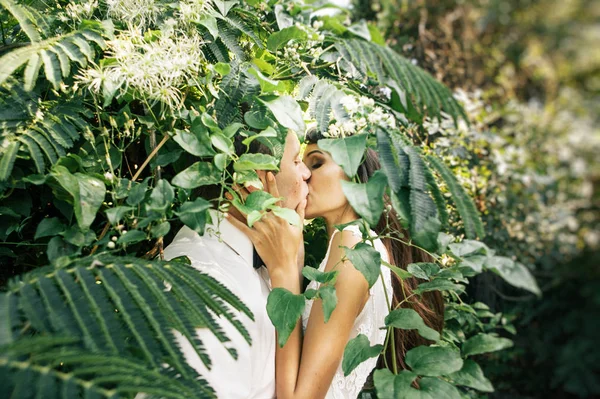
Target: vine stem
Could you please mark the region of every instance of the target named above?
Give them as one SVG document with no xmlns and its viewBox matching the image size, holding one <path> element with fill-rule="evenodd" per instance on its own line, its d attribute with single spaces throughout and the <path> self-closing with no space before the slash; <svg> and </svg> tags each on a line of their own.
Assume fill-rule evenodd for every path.
<svg viewBox="0 0 600 399">
<path fill-rule="evenodd" d="M 392 338 L 391 339 L 392 351 L 393 352 L 392 359 L 393 370 L 394 374 L 398 374 L 396 354 L 395 339 L 393 330 L 393 326 L 388 329 L 388 335 L 386 338 L 386 342 L 384 348 L 384 350 L 388 343 L 388 339 Z M 380 277 L 382 281 L 382 285 L 384 290 L 384 294 L 389 314 L 392 310 L 390 300 L 388 294 L 387 288 L 384 282 L 383 272 L 380 269 Z M 387 360 L 386 365 L 387 367 Z"/>
<path fill-rule="evenodd" d="M 162 140 L 158 144 L 152 151 L 143 163 L 139 168 L 136 173 L 132 178 L 132 181 L 134 181 L 138 178 L 142 171 L 148 164 L 157 153 L 163 145 L 167 142 L 170 136 L 166 133 Z M 110 227 L 110 223 L 107 222 L 99 236 L 98 241 L 103 239 Z M 98 250 L 98 245 L 95 245 L 90 252 L 90 255 L 92 255 Z"/>
</svg>

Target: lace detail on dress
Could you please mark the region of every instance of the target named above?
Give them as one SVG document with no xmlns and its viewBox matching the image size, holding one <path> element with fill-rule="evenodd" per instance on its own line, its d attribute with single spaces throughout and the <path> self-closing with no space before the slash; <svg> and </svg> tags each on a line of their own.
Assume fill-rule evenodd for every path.
<svg viewBox="0 0 600 399">
<path fill-rule="evenodd" d="M 392 288 L 390 270 L 382 266 L 383 282 L 380 277 L 369 291 L 370 296 L 362 311 L 356 319 L 349 339 L 353 339 L 360 334 L 364 334 L 369 340 L 371 346 L 385 343 L 386 330 L 378 329 L 384 325 L 384 319 L 388 312 L 387 302 L 384 296 L 387 289 L 388 298 L 391 302 Z M 361 364 L 345 378 L 340 362 L 331 384 L 325 399 L 343 399 L 350 398 L 355 399 L 365 383 L 369 375 L 377 363 L 377 358 L 371 358 Z M 302 315 L 302 322 L 303 330 L 306 330 L 309 316 L 314 302 L 309 300 Z M 388 261 L 389 257 L 386 249 L 380 240 L 375 240 L 375 247 L 381 254 L 383 260 Z M 328 250 L 319 267 L 319 271 L 324 271 L 331 248 L 331 239 Z M 357 226 L 348 226 L 343 230 L 350 230 L 356 235 L 362 236 Z M 319 283 L 311 281 L 306 289 L 318 289 Z"/>
</svg>

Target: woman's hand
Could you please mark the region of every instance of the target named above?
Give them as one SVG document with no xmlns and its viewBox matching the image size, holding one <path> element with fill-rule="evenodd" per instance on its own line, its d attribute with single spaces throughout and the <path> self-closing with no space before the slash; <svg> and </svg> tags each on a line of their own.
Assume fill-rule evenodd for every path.
<svg viewBox="0 0 600 399">
<path fill-rule="evenodd" d="M 303 246 L 303 234 L 302 230 L 306 203 L 306 199 L 300 203 L 296 209 L 301 221 L 299 226 L 290 225 L 287 221 L 271 212 L 266 212 L 260 220 L 254 223 L 252 229 L 232 216 L 227 219 L 248 236 L 254 245 L 256 250 L 268 269 L 273 287 L 283 287 L 299 293 L 299 283 L 298 262 L 300 250 Z M 268 172 L 264 184 L 265 189 L 274 197 L 278 198 L 279 194 L 273 173 Z M 281 206 L 281 201 L 275 205 Z"/>
</svg>

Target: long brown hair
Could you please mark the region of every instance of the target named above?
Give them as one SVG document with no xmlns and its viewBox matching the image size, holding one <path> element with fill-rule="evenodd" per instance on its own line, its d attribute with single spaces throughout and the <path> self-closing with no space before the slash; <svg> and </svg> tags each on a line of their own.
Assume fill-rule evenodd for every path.
<svg viewBox="0 0 600 399">
<path fill-rule="evenodd" d="M 408 240 L 409 234 L 402 226 L 395 210 L 389 205 L 391 201 L 386 194 L 384 200 L 387 210 L 383 213 L 377 225 L 371 228 L 379 235 L 393 238 L 383 238 L 382 241 L 388 252 L 391 264 L 405 270 L 409 264 L 420 262 L 433 262 L 433 258 L 421 249 L 405 244 Z M 444 321 L 444 299 L 439 291 L 424 292 L 421 296 L 414 296 L 403 302 L 414 290 L 421 281 L 413 277 L 402 280 L 395 273 L 391 272 L 393 293 L 392 310 L 402 302 L 401 308 L 411 308 L 419 314 L 427 326 L 441 333 Z M 394 359 L 402 370 L 407 368 L 404 359 L 407 351 L 415 347 L 431 343 L 420 335 L 416 330 L 406 330 L 393 328 L 395 347 L 395 353 L 392 349 L 392 345 L 388 345 L 385 352 L 379 359 L 377 368 L 382 368 L 386 362 L 390 366 Z M 358 168 L 357 177 L 361 183 L 366 183 L 373 174 L 381 168 L 377 153 L 370 148 L 366 151 L 364 160 Z M 316 129 L 311 129 L 306 136 L 306 142 L 315 143 L 323 137 Z"/>
</svg>

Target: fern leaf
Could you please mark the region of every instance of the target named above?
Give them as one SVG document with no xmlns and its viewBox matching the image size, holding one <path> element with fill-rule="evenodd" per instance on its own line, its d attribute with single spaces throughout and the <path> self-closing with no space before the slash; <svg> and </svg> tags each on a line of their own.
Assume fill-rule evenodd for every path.
<svg viewBox="0 0 600 399">
<path fill-rule="evenodd" d="M 58 59 L 54 53 L 48 50 L 43 50 L 40 54 L 42 59 L 44 63 L 44 67 L 45 75 L 47 79 L 53 86 L 55 90 L 58 90 L 61 82 L 62 82 L 60 65 Z"/>
<path fill-rule="evenodd" d="M 225 17 L 215 13 L 215 17 L 216 17 L 223 21 L 230 26 L 240 31 L 252 39 L 252 40 L 260 49 L 264 48 L 263 44 L 259 37 L 255 33 L 251 26 L 247 26 L 247 23 L 237 16 L 233 14 L 229 14 Z M 256 21 L 255 24 L 261 21 Z"/>
<path fill-rule="evenodd" d="M 23 6 L 18 4 L 12 0 L 0 0 L 0 5 L 2 5 L 19 23 L 20 28 L 22 29 L 32 42 L 38 42 L 42 40 L 36 28 L 32 22 L 32 17 L 29 11 Z"/>
<path fill-rule="evenodd" d="M 124 336 L 120 328 L 120 322 L 118 319 L 113 307 L 110 306 L 111 302 L 105 290 L 100 287 L 96 282 L 95 277 L 89 269 L 85 268 L 76 268 L 73 272 L 82 289 L 84 296 L 80 297 L 80 301 L 85 300 L 88 305 L 89 311 L 94 317 L 95 323 L 97 323 L 99 331 L 103 338 L 97 337 L 98 340 L 103 339 L 106 345 L 103 349 L 116 354 L 123 352 L 126 344 Z"/>
<path fill-rule="evenodd" d="M 364 74 L 369 72 L 379 80 L 380 84 L 385 84 L 390 77 L 396 85 L 406 91 L 411 97 L 416 108 L 422 111 L 426 110 L 431 116 L 440 117 L 442 109 L 456 119 L 461 118 L 467 119 L 464 111 L 452 96 L 450 90 L 425 71 L 411 63 L 405 58 L 386 47 L 359 39 L 343 39 L 336 42 L 336 48 L 341 56 L 355 66 Z"/>
<path fill-rule="evenodd" d="M 177 345 L 173 339 L 173 335 L 171 331 L 171 325 L 166 322 L 165 313 L 153 311 L 147 304 L 152 303 L 158 299 L 157 297 L 152 295 L 150 291 L 153 288 L 155 292 L 157 287 L 147 284 L 140 284 L 141 280 L 131 273 L 130 267 L 123 268 L 115 267 L 113 270 L 115 274 L 131 296 L 143 314 L 153 332 L 154 337 L 160 342 L 170 357 L 173 361 L 173 366 L 181 373 L 184 378 L 189 378 L 197 373 L 181 358 Z M 163 307 L 166 301 L 163 301 L 157 304 Z M 163 296 L 159 294 L 159 299 Z"/>
<path fill-rule="evenodd" d="M 10 343 L 15 339 L 15 328 L 18 324 L 18 311 L 16 297 L 11 293 L 4 293 L 0 295 L 0 320 L 4 320 L 4 323 L 0 325 L 0 347 L 1 347 Z"/>
<path fill-rule="evenodd" d="M 443 229 L 447 227 L 448 219 L 448 213 L 446 209 L 446 201 L 431 171 L 428 167 L 425 167 L 424 170 L 427 183 L 429 190 L 437 208 L 439 220 Z"/>
<path fill-rule="evenodd" d="M 222 20 L 218 20 L 217 25 L 219 29 L 219 37 L 217 40 L 221 41 L 225 45 L 229 51 L 235 55 L 238 61 L 242 61 L 248 58 L 246 54 L 242 48 L 239 44 L 239 35 L 237 30 L 232 28 L 228 25 Z"/>
<path fill-rule="evenodd" d="M 302 78 L 298 84 L 298 93 L 296 97 L 297 100 L 304 100 L 310 93 L 314 87 L 314 85 L 318 82 L 318 78 L 313 75 L 309 75 Z"/>
<path fill-rule="evenodd" d="M 156 357 L 161 352 L 155 340 L 149 330 L 145 328 L 148 326 L 144 321 L 144 317 L 139 308 L 134 305 L 134 300 L 127 292 L 127 288 L 124 287 L 120 280 L 109 268 L 103 270 L 99 270 L 97 275 L 99 276 L 108 294 L 116 309 L 120 314 L 122 319 L 133 337 L 135 344 L 148 363 L 154 367 L 158 367 L 158 363 Z"/>
<path fill-rule="evenodd" d="M 25 144 L 31 157 L 32 158 L 37 169 L 38 173 L 43 174 L 45 169 L 45 164 L 43 156 L 41 151 L 39 147 L 32 138 L 27 136 L 17 137 L 21 142 Z"/>
<path fill-rule="evenodd" d="M 27 91 L 31 91 L 35 86 L 38 77 L 41 64 L 41 58 L 38 54 L 34 54 L 29 60 L 26 67 L 24 74 L 24 89 Z"/>
<path fill-rule="evenodd" d="M 52 331 L 48 315 L 44 310 L 42 300 L 37 290 L 33 288 L 33 285 L 25 283 L 19 291 L 19 305 L 23 311 L 26 318 L 35 330 L 40 331 Z"/>
<path fill-rule="evenodd" d="M 79 47 L 67 40 L 64 40 L 58 43 L 57 42 L 57 46 L 73 61 L 78 63 L 81 67 L 86 67 L 87 63 L 87 59 L 81 51 Z"/>
<path fill-rule="evenodd" d="M 47 138 L 32 130 L 26 134 L 34 140 L 43 151 L 50 163 L 52 165 L 58 161 L 58 159 L 53 147 L 46 139 Z"/>
<path fill-rule="evenodd" d="M 53 281 L 49 278 L 43 278 L 38 280 L 38 289 L 45 305 L 46 312 L 48 312 L 50 321 L 53 327 L 53 331 L 66 333 L 70 336 L 79 336 L 80 332 L 77 326 L 75 319 L 69 310 L 67 304 L 62 297 Z"/>
<path fill-rule="evenodd" d="M 459 213 L 464 224 L 465 232 L 468 238 L 473 239 L 478 238 L 483 238 L 485 235 L 484 227 L 474 203 L 454 175 L 442 161 L 437 158 L 429 155 L 427 159 L 430 163 L 438 172 L 446 184 Z"/>
<path fill-rule="evenodd" d="M 94 51 L 85 38 L 78 33 L 76 33 L 76 34 L 65 40 L 67 40 L 73 43 L 78 47 L 88 60 L 89 60 L 93 59 L 94 55 Z"/>
<path fill-rule="evenodd" d="M 16 49 L 0 57 L 0 85 L 4 83 L 8 77 L 12 75 L 17 69 L 27 62 L 31 57 L 35 55 L 43 48 L 43 44 L 40 42 Z"/>
<path fill-rule="evenodd" d="M 17 141 L 13 141 L 6 147 L 0 159 L 0 181 L 6 181 L 10 177 L 14 164 L 16 157 L 20 147 L 20 143 Z"/>
<path fill-rule="evenodd" d="M 60 66 L 63 79 L 64 78 L 70 75 L 71 67 L 68 56 L 66 54 L 60 47 L 56 46 L 51 49 L 56 55 L 59 61 Z"/>
</svg>

